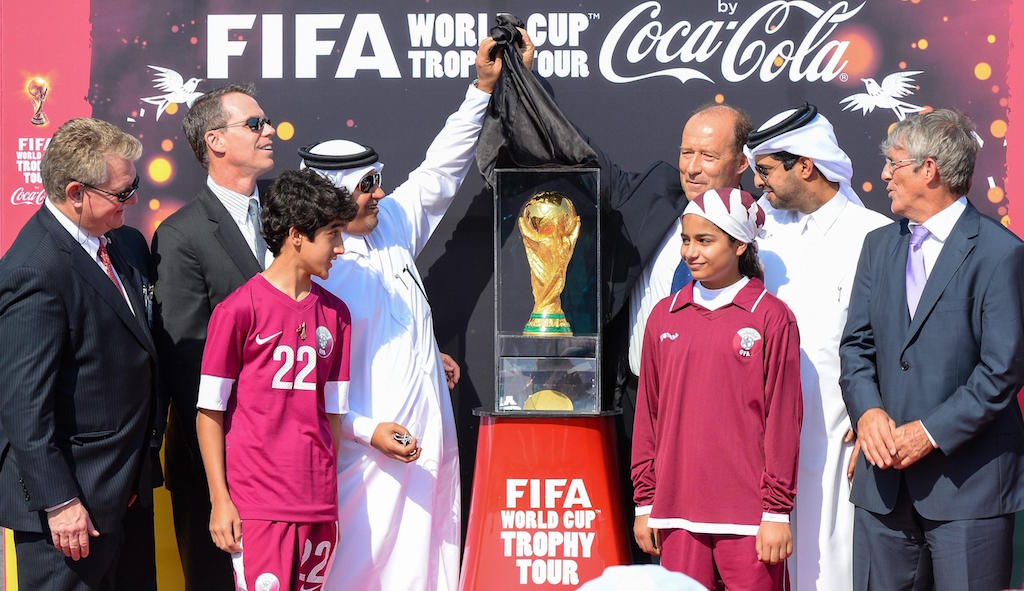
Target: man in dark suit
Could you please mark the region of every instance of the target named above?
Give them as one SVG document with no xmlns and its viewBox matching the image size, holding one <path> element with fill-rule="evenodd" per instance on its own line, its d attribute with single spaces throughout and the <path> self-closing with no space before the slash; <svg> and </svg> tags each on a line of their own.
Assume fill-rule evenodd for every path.
<svg viewBox="0 0 1024 591">
<path fill-rule="evenodd" d="M 943 109 L 896 123 L 882 147 L 886 160 L 882 172 L 895 213 L 907 219 L 871 232 L 865 241 L 851 296 L 848 320 L 840 347 L 842 391 L 863 452 L 854 475 L 851 498 L 856 507 L 854 531 L 854 589 L 861 589 L 973 589 L 996 590 L 1009 586 L 1012 557 L 1013 513 L 1024 508 L 1024 426 L 1016 395 L 1024 383 L 1024 244 L 1003 226 L 983 216 L 962 197 L 969 191 L 977 150 L 973 126 L 961 113 Z"/>
<path fill-rule="evenodd" d="M 74 118 L 57 129 L 41 161 L 41 174 L 48 197 L 43 207 L 28 221 L 0 263 L 0 426 L 0 524 L 14 531 L 20 589 L 155 589 L 151 487 L 159 483 L 158 447 L 162 434 L 161 404 L 158 399 L 156 352 L 150 332 L 148 249 L 140 232 L 123 225 L 125 207 L 135 204 L 138 181 L 135 164 L 143 148 L 138 140 L 104 121 Z M 132 572 L 118 580 L 119 572 Z"/>
<path fill-rule="evenodd" d="M 163 323 L 157 339 L 162 371 L 172 401 L 165 456 L 178 547 L 187 589 L 234 589 L 230 555 L 216 548 L 208 531 L 211 508 L 208 488 L 196 436 L 196 406 L 201 362 L 208 322 L 215 306 L 270 262 L 259 224 L 260 201 L 255 179 L 273 168 L 272 140 L 275 130 L 247 86 L 229 85 L 206 94 L 195 102 L 183 122 L 184 131 L 199 162 L 209 173 L 203 188 L 194 199 L 160 224 L 153 238 L 153 252 L 157 273 L 156 310 Z"/>
</svg>

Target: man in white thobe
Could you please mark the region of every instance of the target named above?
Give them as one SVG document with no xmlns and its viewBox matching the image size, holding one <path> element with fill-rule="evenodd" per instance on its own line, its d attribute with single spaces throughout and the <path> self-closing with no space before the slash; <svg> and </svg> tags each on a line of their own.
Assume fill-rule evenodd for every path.
<svg viewBox="0 0 1024 591">
<path fill-rule="evenodd" d="M 865 234 L 890 222 L 889 218 L 865 208 L 851 186 L 852 166 L 849 158 L 839 147 L 831 124 L 810 105 L 778 114 L 750 135 L 745 152 L 755 173 L 755 185 L 764 190 L 760 203 L 766 211 L 765 237 L 758 240 L 759 255 L 765 268 L 765 285 L 794 311 L 800 332 L 801 369 L 804 409 L 795 507 L 793 515 L 794 552 L 788 563 L 792 589 L 852 590 L 853 505 L 849 502 L 850 484 L 846 470 L 854 446 L 851 427 L 838 381 L 840 376 L 839 343 L 846 321 L 851 287 Z"/>
<path fill-rule="evenodd" d="M 343 424 L 343 436 L 338 455 L 338 476 L 340 540 L 325 590 L 394 591 L 456 590 L 459 578 L 461 519 L 459 456 L 445 364 L 435 339 L 430 307 L 415 261 L 447 210 L 471 166 L 489 98 L 500 71 L 500 63 L 489 60 L 488 51 L 494 42 L 485 39 L 476 60 L 478 80 L 469 88 L 463 102 L 431 144 L 421 165 L 386 198 L 380 186 L 381 165 L 373 149 L 345 140 L 332 140 L 302 149 L 303 166 L 316 169 L 352 194 L 361 210 L 345 229 L 344 252 L 335 262 L 324 286 L 347 303 L 352 317 L 349 406 L 351 410 Z"/>
</svg>

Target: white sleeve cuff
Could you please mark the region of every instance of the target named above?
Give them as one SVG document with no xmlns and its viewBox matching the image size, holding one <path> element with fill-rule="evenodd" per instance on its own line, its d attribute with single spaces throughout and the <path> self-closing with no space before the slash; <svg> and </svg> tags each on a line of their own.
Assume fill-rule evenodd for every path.
<svg viewBox="0 0 1024 591">
<path fill-rule="evenodd" d="M 234 378 L 225 378 L 201 374 L 197 403 L 197 408 L 218 411 L 225 411 L 235 382 Z"/>
<path fill-rule="evenodd" d="M 324 389 L 325 403 L 325 412 L 329 414 L 345 414 L 349 412 L 349 381 L 326 382 Z"/>
<path fill-rule="evenodd" d="M 790 518 L 789 514 L 777 514 L 764 512 L 762 515 L 762 522 L 786 523 L 786 524 L 790 523 Z"/>
<path fill-rule="evenodd" d="M 341 428 L 343 437 L 370 447 L 370 443 L 377 424 L 375 421 L 368 417 L 363 416 L 350 410 L 342 417 Z"/>
<path fill-rule="evenodd" d="M 937 443 L 927 429 L 922 420 L 921 422 L 922 428 L 926 436 L 931 444 L 935 449 L 940 449 Z"/>
<path fill-rule="evenodd" d="M 638 516 L 649 515 L 652 510 L 653 505 L 649 505 L 645 506 L 637 506 L 635 509 L 635 515 Z"/>
</svg>

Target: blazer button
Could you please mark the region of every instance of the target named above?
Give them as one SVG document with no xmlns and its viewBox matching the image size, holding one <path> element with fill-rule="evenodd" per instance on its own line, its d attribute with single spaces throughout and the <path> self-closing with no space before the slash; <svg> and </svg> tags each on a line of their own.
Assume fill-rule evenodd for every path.
<svg viewBox="0 0 1024 591">
<path fill-rule="evenodd" d="M 906 361 L 902 361 L 900 364 L 900 369 L 903 371 L 908 371 L 910 368 L 910 364 Z"/>
</svg>

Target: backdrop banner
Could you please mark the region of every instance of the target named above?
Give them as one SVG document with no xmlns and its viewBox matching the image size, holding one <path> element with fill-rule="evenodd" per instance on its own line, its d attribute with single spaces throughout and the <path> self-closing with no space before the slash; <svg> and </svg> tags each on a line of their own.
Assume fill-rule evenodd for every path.
<svg viewBox="0 0 1024 591">
<path fill-rule="evenodd" d="M 913 113 L 941 107 L 960 108 L 975 121 L 981 146 L 970 199 L 979 210 L 1024 235 L 1024 200 L 1009 190 L 1022 184 L 1023 151 L 1007 141 L 1024 106 L 1024 76 L 1018 39 L 1023 38 L 1022 0 L 931 2 L 927 0 L 574 0 L 358 2 L 346 0 L 181 0 L 172 4 L 117 0 L 0 0 L 0 197 L 0 254 L 46 197 L 39 178 L 40 157 L 56 127 L 72 116 L 94 116 L 111 121 L 143 141 L 140 200 L 126 218 L 146 235 L 200 189 L 206 178 L 184 138 L 180 123 L 194 98 L 228 82 L 254 82 L 260 103 L 277 128 L 274 174 L 298 166 L 297 147 L 322 139 L 347 138 L 374 146 L 387 166 L 383 183 L 390 189 L 405 179 L 473 79 L 475 49 L 501 12 L 512 11 L 523 20 L 538 49 L 534 71 L 549 85 L 563 113 L 625 169 L 639 169 L 656 159 L 676 163 L 681 129 L 690 112 L 705 103 L 725 102 L 745 109 L 756 124 L 784 109 L 810 100 L 828 117 L 854 165 L 853 185 L 868 206 L 890 215 L 879 146 L 892 123 Z M 463 365 L 462 380 L 453 395 L 463 452 L 464 490 L 468 495 L 476 441 L 475 407 L 493 408 L 492 198 L 474 170 L 419 261 L 432 306 L 439 345 Z M 754 187 L 749 171 L 743 186 Z"/>
</svg>

